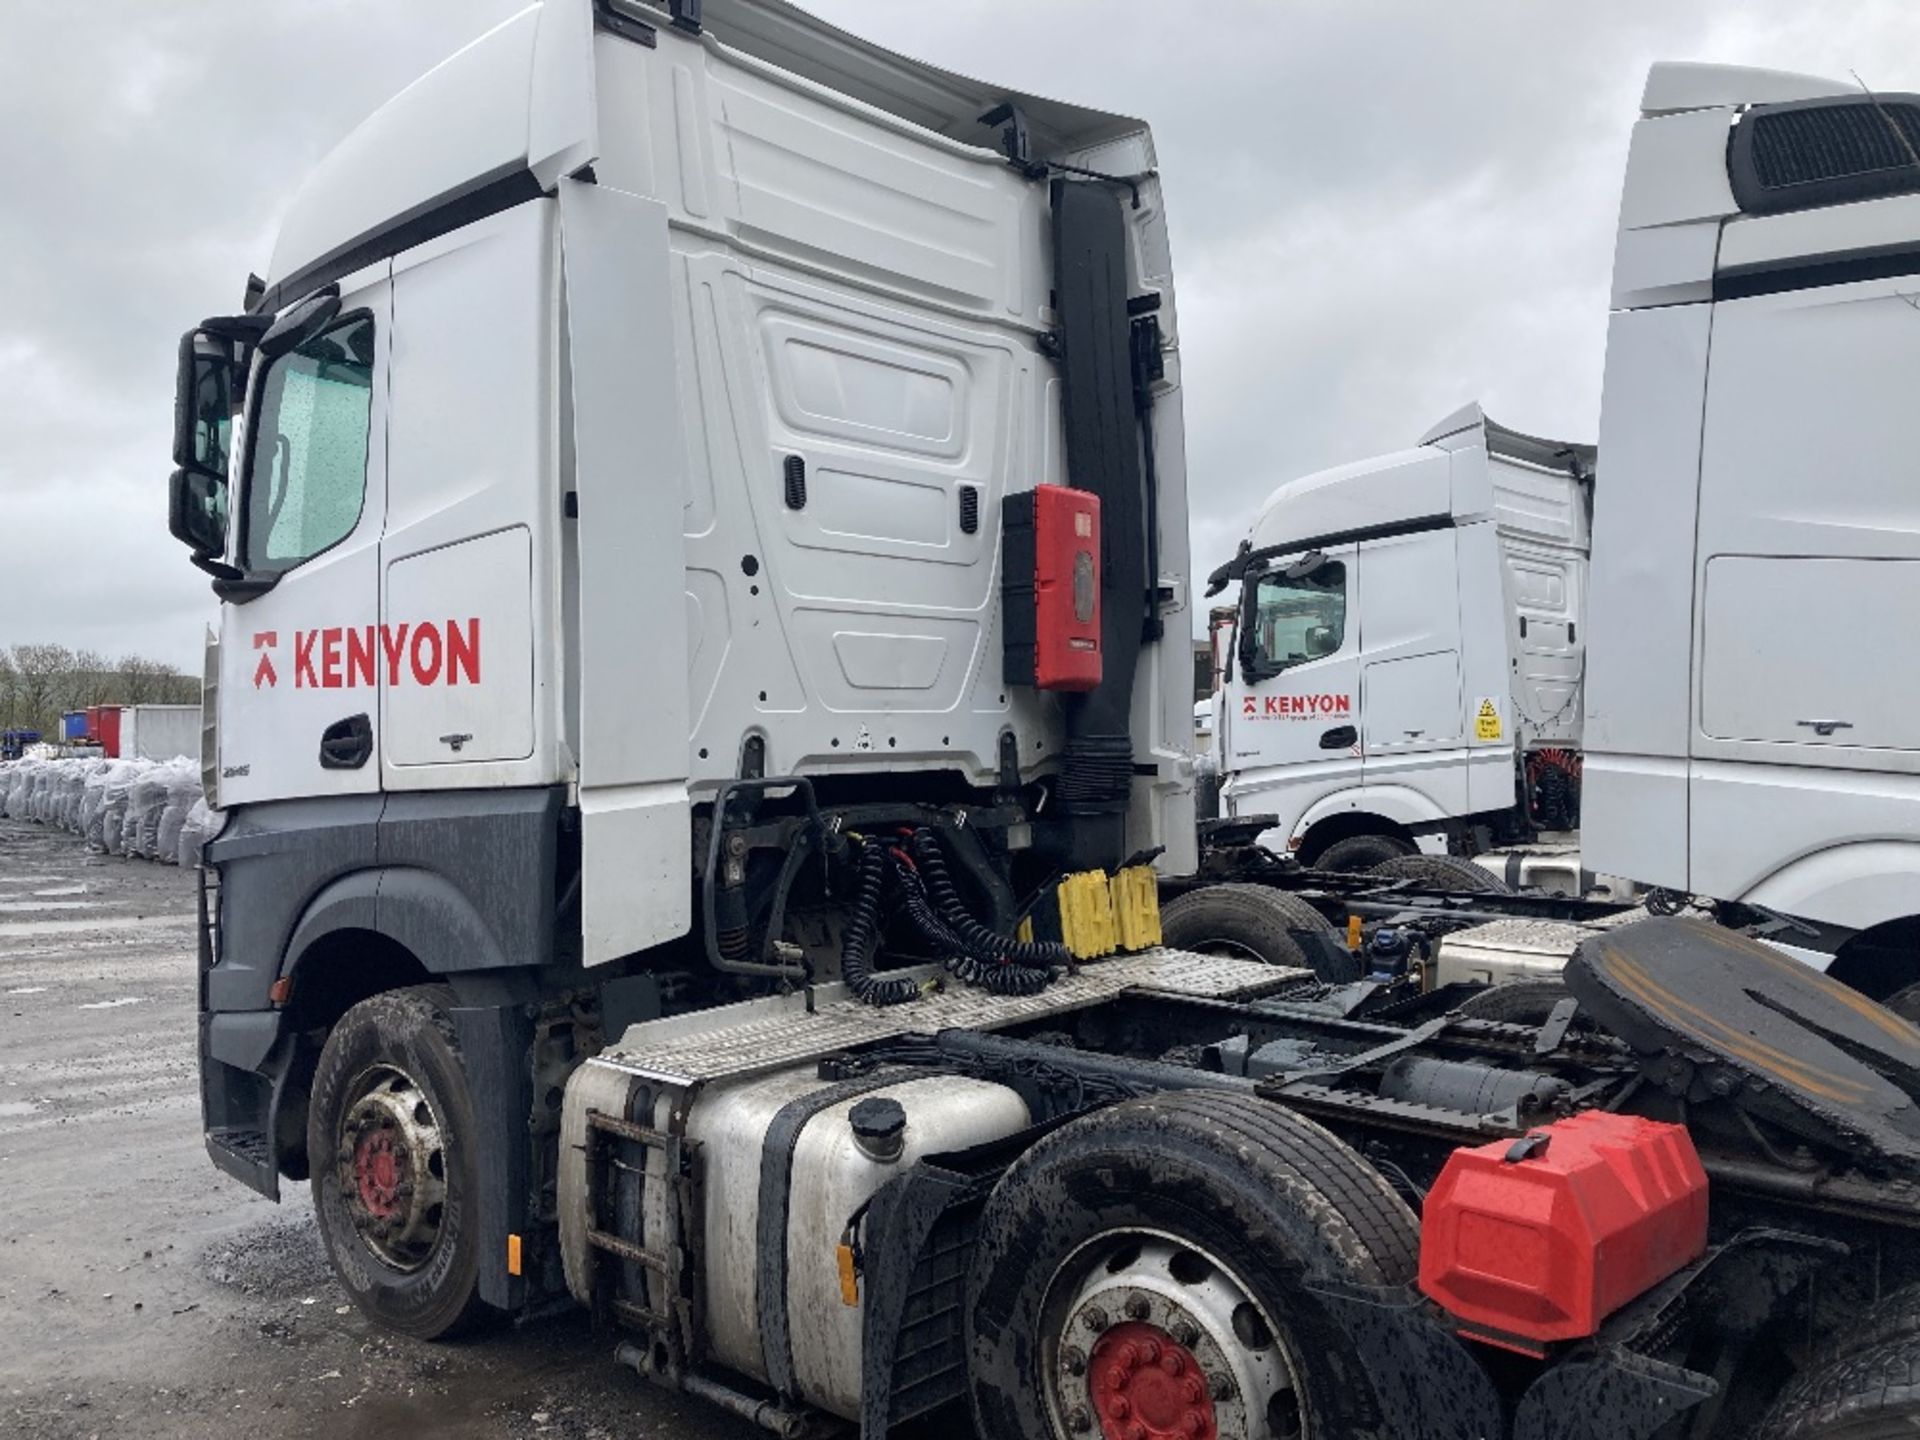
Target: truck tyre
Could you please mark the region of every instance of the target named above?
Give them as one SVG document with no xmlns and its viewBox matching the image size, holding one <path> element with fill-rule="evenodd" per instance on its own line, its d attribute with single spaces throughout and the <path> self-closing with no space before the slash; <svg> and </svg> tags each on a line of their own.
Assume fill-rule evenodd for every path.
<svg viewBox="0 0 1920 1440">
<path fill-rule="evenodd" d="M 1467 998 L 1456 1007 L 1455 1013 L 1469 1018 L 1498 1022 L 1539 1026 L 1545 1023 L 1555 1005 L 1571 996 L 1563 981 L 1555 979 L 1532 979 L 1496 984 Z"/>
<path fill-rule="evenodd" d="M 1920 981 L 1895 990 L 1880 1002 L 1883 1006 L 1909 1023 L 1920 1024 Z"/>
<path fill-rule="evenodd" d="M 1376 1431 L 1378 1404 L 1352 1344 L 1313 1293 L 1315 1284 L 1331 1279 L 1366 1285 L 1403 1286 L 1418 1272 L 1417 1222 L 1387 1182 L 1344 1142 L 1310 1121 L 1248 1097 L 1194 1091 L 1128 1101 L 1069 1123 L 1036 1144 L 1000 1179 L 985 1208 L 969 1276 L 967 1319 L 969 1385 L 978 1434 L 1009 1440 L 1129 1433 L 1126 1406 L 1145 1427 L 1130 1433 L 1333 1438 Z"/>
<path fill-rule="evenodd" d="M 449 1017 L 455 996 L 444 986 L 420 986 L 377 995 L 351 1008 L 332 1030 L 318 1059 L 307 1122 L 312 1196 L 322 1238 L 336 1276 L 362 1310 L 388 1328 L 421 1339 L 445 1338 L 474 1323 L 486 1310 L 478 1297 L 477 1158 L 469 1140 L 476 1128 L 471 1091 Z"/>
<path fill-rule="evenodd" d="M 1272 965 L 1313 968 L 1315 964 L 1290 931 L 1323 930 L 1334 934 L 1334 927 L 1311 904 L 1287 892 L 1251 883 L 1222 883 L 1189 891 L 1168 902 L 1161 910 L 1163 944 L 1171 948 L 1250 959 Z M 1320 978 L 1332 980 L 1358 979 L 1357 965 L 1352 975 Z"/>
<path fill-rule="evenodd" d="M 1820 1346 L 1814 1368 L 1866 1350 L 1898 1341 L 1920 1346 L 1920 1284 L 1910 1284 L 1886 1295 L 1833 1332 Z"/>
<path fill-rule="evenodd" d="M 1388 860 L 1373 867 L 1369 873 L 1390 880 L 1405 880 L 1424 888 L 1511 895 L 1512 890 L 1503 880 L 1468 859 L 1447 855 L 1410 854 Z"/>
<path fill-rule="evenodd" d="M 1412 843 L 1394 836 L 1381 834 L 1364 834 L 1345 837 L 1330 844 L 1312 861 L 1312 868 L 1342 873 L 1368 873 L 1380 865 L 1394 859 L 1413 855 L 1416 849 Z"/>
<path fill-rule="evenodd" d="M 1796 1377 L 1779 1396 L 1763 1423 L 1758 1440 L 1905 1440 L 1920 1429 L 1920 1343 L 1909 1337 L 1870 1347 L 1840 1358 Z"/>
</svg>

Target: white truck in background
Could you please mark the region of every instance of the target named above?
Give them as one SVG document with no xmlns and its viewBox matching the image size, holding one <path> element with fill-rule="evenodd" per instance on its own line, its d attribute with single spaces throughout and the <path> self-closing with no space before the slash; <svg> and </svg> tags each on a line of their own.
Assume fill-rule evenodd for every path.
<svg viewBox="0 0 1920 1440">
<path fill-rule="evenodd" d="M 1632 140 L 1617 238 L 1599 446 L 1607 474 L 1592 496 L 1590 560 L 1584 506 L 1594 452 L 1548 487 L 1560 498 L 1522 518 L 1559 535 L 1569 608 L 1518 628 L 1524 609 L 1507 562 L 1447 567 L 1482 520 L 1487 555 L 1520 533 L 1501 511 L 1499 476 L 1527 473 L 1499 458 L 1498 431 L 1465 429 L 1450 452 L 1439 428 L 1422 449 L 1304 479 L 1277 491 L 1241 554 L 1213 578 L 1242 582 L 1236 661 L 1220 719 L 1226 814 L 1277 813 L 1302 858 L 1328 864 L 1348 842 L 1326 826 L 1344 810 L 1400 839 L 1515 803 L 1524 821 L 1541 798 L 1513 753 L 1534 733 L 1576 759 L 1582 866 L 1654 889 L 1657 906 L 1701 896 L 1734 922 L 1772 915 L 1776 939 L 1868 994 L 1883 998 L 1920 981 L 1920 675 L 1912 662 L 1920 593 L 1920 496 L 1906 474 L 1920 446 L 1920 413 L 1902 388 L 1920 363 L 1920 100 L 1864 95 L 1853 85 L 1772 71 L 1669 63 L 1653 68 Z M 1569 685 L 1534 686 L 1526 645 L 1564 641 Z M 1449 804 L 1438 805 L 1412 782 L 1425 766 L 1447 776 Z M 1471 722 L 1487 701 L 1513 706 L 1481 740 Z M 1377 655 L 1422 686 L 1371 683 Z M 1299 519 L 1324 496 L 1353 500 L 1325 518 Z M 1279 624 L 1260 630 L 1263 603 Z"/>
<path fill-rule="evenodd" d="M 1413 448 L 1283 483 L 1266 501 L 1233 563 L 1214 576 L 1218 587 L 1241 575 L 1240 610 L 1216 708 L 1224 814 L 1275 816 L 1274 841 L 1308 865 L 1359 871 L 1415 850 L 1419 837 L 1434 836 L 1468 852 L 1578 825 L 1584 608 L 1595 453 L 1592 446 L 1538 439 L 1499 426 L 1470 404 L 1433 427 Z"/>
</svg>

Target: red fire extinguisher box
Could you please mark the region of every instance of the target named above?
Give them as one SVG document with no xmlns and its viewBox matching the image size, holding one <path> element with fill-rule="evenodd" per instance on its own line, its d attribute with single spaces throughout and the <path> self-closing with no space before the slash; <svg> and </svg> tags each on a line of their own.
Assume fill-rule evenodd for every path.
<svg viewBox="0 0 1920 1440">
<path fill-rule="evenodd" d="M 1078 489 L 1042 484 L 1027 492 L 1008 495 L 1003 502 L 1003 672 L 1007 682 L 1048 690 L 1083 692 L 1097 688 L 1102 678 L 1100 595 L 1100 504 L 1097 496 Z"/>
</svg>

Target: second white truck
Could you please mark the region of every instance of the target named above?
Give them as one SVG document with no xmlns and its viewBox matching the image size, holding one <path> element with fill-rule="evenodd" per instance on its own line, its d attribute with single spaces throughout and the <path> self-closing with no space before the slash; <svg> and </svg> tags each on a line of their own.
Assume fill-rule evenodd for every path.
<svg viewBox="0 0 1920 1440">
<path fill-rule="evenodd" d="M 1472 849 L 1578 825 L 1585 601 L 1595 454 L 1593 446 L 1539 439 L 1499 426 L 1471 404 L 1438 423 L 1411 449 L 1309 475 L 1280 486 L 1264 505 L 1237 557 L 1213 577 L 1218 585 L 1241 578 L 1233 657 L 1224 672 L 1218 723 L 1224 801 L 1233 814 L 1271 813 L 1287 850 L 1309 865 L 1360 870 L 1413 851 L 1423 835 Z"/>
<path fill-rule="evenodd" d="M 1867 994 L 1884 998 L 1920 981 L 1920 745 L 1910 639 L 1920 600 L 1920 526 L 1907 473 L 1920 422 L 1902 387 L 1920 353 L 1914 274 L 1920 273 L 1920 101 L 1784 72 L 1677 64 L 1654 67 L 1632 139 L 1617 240 L 1599 448 L 1607 474 L 1590 490 L 1593 451 L 1547 446 L 1546 468 L 1501 455 L 1504 432 L 1461 415 L 1409 452 L 1299 480 L 1275 493 L 1242 554 L 1213 577 L 1242 584 L 1235 662 L 1221 710 L 1225 812 L 1274 815 L 1300 859 L 1350 869 L 1431 832 L 1469 850 L 1499 837 L 1500 817 L 1535 826 L 1576 796 L 1583 866 L 1664 892 L 1667 905 L 1701 896 L 1733 924 L 1779 915 L 1778 938 Z M 1551 579 L 1522 551 L 1555 554 Z"/>
</svg>

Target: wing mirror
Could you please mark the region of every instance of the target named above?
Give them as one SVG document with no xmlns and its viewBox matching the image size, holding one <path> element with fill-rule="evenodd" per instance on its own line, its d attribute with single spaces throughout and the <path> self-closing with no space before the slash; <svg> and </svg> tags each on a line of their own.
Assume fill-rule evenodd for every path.
<svg viewBox="0 0 1920 1440">
<path fill-rule="evenodd" d="M 298 348 L 323 332 L 340 310 L 340 300 L 336 289 L 331 288 L 315 294 L 300 302 L 275 319 L 259 339 L 258 350 L 265 359 L 271 360 Z"/>
<path fill-rule="evenodd" d="M 1260 570 L 1249 570 L 1242 575 L 1239 614 L 1236 630 L 1236 657 L 1242 683 L 1251 686 L 1266 678 L 1259 663 L 1257 624 L 1257 596 Z"/>
<path fill-rule="evenodd" d="M 178 349 L 172 453 L 175 468 L 169 480 L 169 527 L 172 534 L 192 550 L 195 564 L 216 574 L 227 569 L 217 561 L 226 545 L 232 422 L 241 405 L 252 349 L 271 324 L 270 317 L 245 315 L 211 318 L 183 336 Z"/>
</svg>

